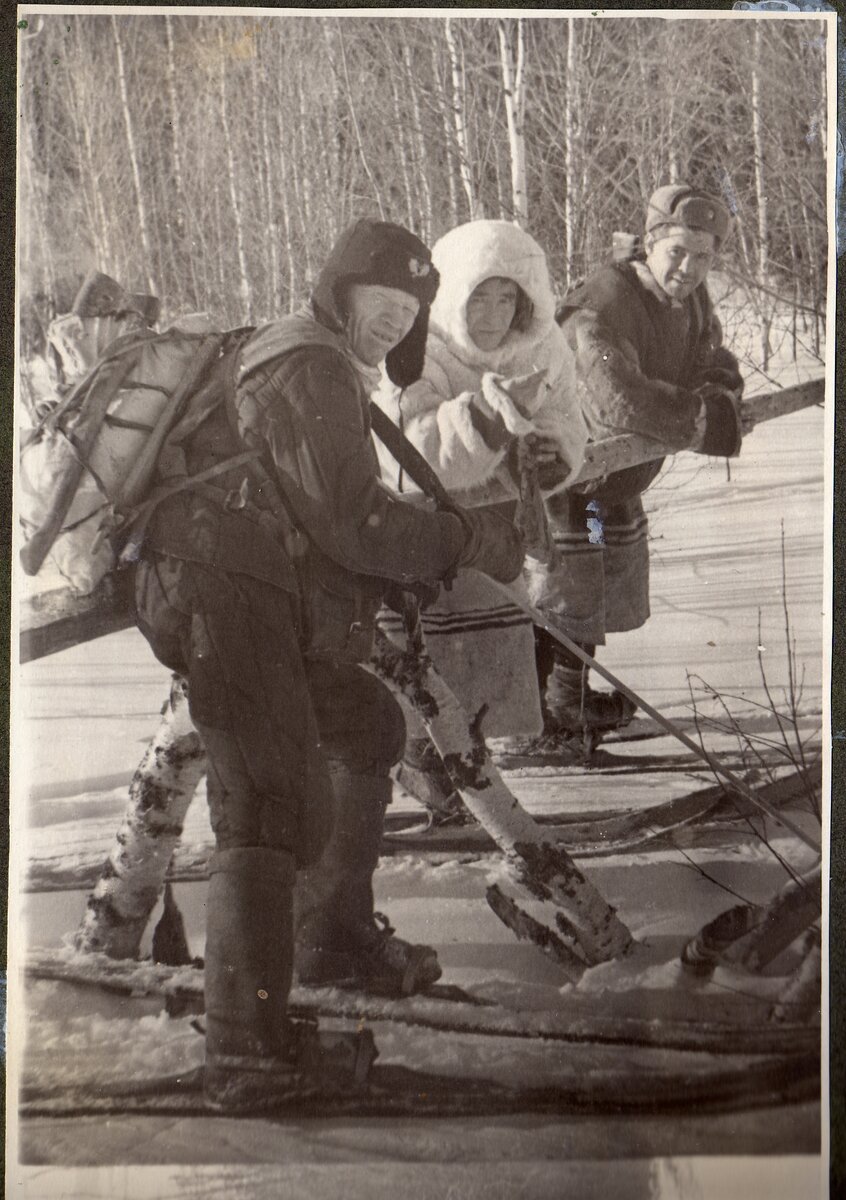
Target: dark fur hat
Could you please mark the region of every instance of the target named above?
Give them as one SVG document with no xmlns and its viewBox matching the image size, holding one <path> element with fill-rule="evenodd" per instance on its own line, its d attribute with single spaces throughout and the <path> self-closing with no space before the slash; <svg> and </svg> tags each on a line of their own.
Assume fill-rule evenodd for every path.
<svg viewBox="0 0 846 1200">
<path fill-rule="evenodd" d="M 649 201 L 645 225 L 647 234 L 664 225 L 675 224 L 699 231 L 709 232 L 714 236 L 717 249 L 722 245 L 729 231 L 731 219 L 730 213 L 718 199 L 700 190 L 683 183 L 662 186 L 655 191 Z"/>
<path fill-rule="evenodd" d="M 352 283 L 373 284 L 403 290 L 419 301 L 420 309 L 409 333 L 386 357 L 386 366 L 390 380 L 403 388 L 419 379 L 423 366 L 428 325 L 429 309 L 437 291 L 439 275 L 432 263 L 429 250 L 415 235 L 403 227 L 390 222 L 362 219 L 347 228 L 334 245 L 319 276 L 312 295 L 313 304 L 327 324 L 339 331 L 344 328 L 346 294 Z"/>
</svg>

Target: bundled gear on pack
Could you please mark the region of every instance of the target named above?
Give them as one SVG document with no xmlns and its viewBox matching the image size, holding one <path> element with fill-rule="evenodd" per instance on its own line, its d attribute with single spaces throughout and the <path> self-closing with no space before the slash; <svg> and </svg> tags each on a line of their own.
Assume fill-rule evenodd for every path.
<svg viewBox="0 0 846 1200">
<path fill-rule="evenodd" d="M 48 359 L 58 400 L 22 438 L 18 509 L 26 540 L 20 559 L 25 573 L 35 576 L 48 560 L 77 593 L 89 594 L 116 565 L 122 550 L 129 559 L 153 507 L 175 487 L 193 486 L 174 469 L 166 488 L 158 486 L 163 462 L 177 457 L 179 441 L 191 430 L 183 423 L 190 404 L 191 421 L 220 401 L 225 380 L 225 360 L 243 339 L 243 330 L 228 335 L 214 331 L 205 316 L 187 317 L 160 334 L 149 327 L 159 313 L 155 297 L 129 295 L 110 277 L 94 272 L 85 281 L 70 313 L 53 321 L 48 334 Z"/>
</svg>

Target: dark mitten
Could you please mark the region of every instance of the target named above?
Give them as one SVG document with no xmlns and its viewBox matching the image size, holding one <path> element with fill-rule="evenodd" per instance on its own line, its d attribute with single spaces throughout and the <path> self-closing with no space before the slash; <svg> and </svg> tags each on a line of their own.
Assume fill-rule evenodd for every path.
<svg viewBox="0 0 846 1200">
<path fill-rule="evenodd" d="M 456 510 L 456 514 L 465 528 L 467 540 L 458 561 L 459 566 L 476 569 L 503 583 L 511 582 L 520 575 L 524 558 L 524 550 L 519 532 L 513 524 L 497 514 L 487 509 Z"/>
<path fill-rule="evenodd" d="M 731 366 L 711 365 L 698 372 L 693 382 L 697 387 L 706 384 L 714 384 L 726 390 L 736 392 L 742 389 L 743 380 L 737 369 Z"/>
<path fill-rule="evenodd" d="M 742 430 L 741 421 L 734 393 L 716 384 L 708 383 L 699 387 L 695 394 L 704 401 L 706 420 L 704 437 L 698 451 L 706 455 L 717 457 L 734 457 L 739 453 L 742 439 Z"/>
</svg>

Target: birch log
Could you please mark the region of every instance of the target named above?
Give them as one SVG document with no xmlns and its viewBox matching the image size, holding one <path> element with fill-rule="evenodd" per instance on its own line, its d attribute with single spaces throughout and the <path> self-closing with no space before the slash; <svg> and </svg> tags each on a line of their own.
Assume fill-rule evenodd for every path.
<svg viewBox="0 0 846 1200">
<path fill-rule="evenodd" d="M 95 595 L 84 597 L 75 594 L 68 588 L 34 597 L 24 597 L 21 604 L 20 662 L 25 663 L 91 639 L 132 626 L 133 620 L 129 604 L 119 599 L 124 590 L 119 571 L 113 578 L 107 579 Z M 656 442 L 634 435 L 626 435 L 587 445 L 584 465 L 575 482 L 581 483 L 602 478 L 606 473 L 662 456 L 664 452 Z M 820 379 L 752 398 L 747 402 L 757 424 L 823 402 L 825 390 L 824 379 Z M 495 503 L 516 498 L 516 492 L 509 491 L 495 479 L 483 494 L 476 495 L 472 503 Z M 455 502 L 462 502 L 458 494 Z"/>
<path fill-rule="evenodd" d="M 418 646 L 404 652 L 378 632 L 376 650 L 370 665 L 377 675 L 399 691 L 414 705 L 467 808 L 481 823 L 504 854 L 509 875 L 516 884 L 544 906 L 544 914 L 550 930 L 557 930 L 566 945 L 590 965 L 621 956 L 634 944 L 629 931 L 560 845 L 550 840 L 509 791 L 492 762 L 481 735 L 475 737 L 467 717 L 453 693 L 435 671 L 426 651 Z"/>
<path fill-rule="evenodd" d="M 89 900 L 75 943 L 78 950 L 103 953 L 114 958 L 136 957 L 147 922 L 164 887 L 165 876 L 173 851 L 179 840 L 188 806 L 206 767 L 205 751 L 190 719 L 185 681 L 174 675 L 170 696 L 164 707 L 159 727 L 130 784 L 128 807 L 113 850 Z"/>
<path fill-rule="evenodd" d="M 812 1020 L 819 1021 L 821 1014 L 822 987 L 821 936 L 819 928 L 811 928 L 806 934 L 802 944 L 803 955 L 799 967 L 790 978 L 770 1014 L 770 1021 L 777 1024 L 806 1022 Z"/>
<path fill-rule="evenodd" d="M 746 904 L 738 905 L 720 914 L 702 928 L 696 936 L 687 943 L 682 952 L 682 962 L 695 970 L 710 970 L 720 961 L 739 964 L 753 971 L 761 971 L 821 917 L 821 868 L 819 864 L 806 875 L 792 878 L 766 906 Z"/>
</svg>

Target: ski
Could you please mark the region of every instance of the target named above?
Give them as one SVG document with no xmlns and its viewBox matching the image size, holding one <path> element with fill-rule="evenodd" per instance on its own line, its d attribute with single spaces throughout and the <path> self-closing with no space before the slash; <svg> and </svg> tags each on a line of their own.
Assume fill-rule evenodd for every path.
<svg viewBox="0 0 846 1200">
<path fill-rule="evenodd" d="M 566 1079 L 540 1087 L 509 1086 L 489 1080 L 419 1071 L 397 1065 L 373 1066 L 366 1085 L 291 1097 L 270 1111 L 232 1114 L 207 1107 L 202 1094 L 202 1067 L 181 1075 L 115 1083 L 71 1085 L 66 1087 L 23 1086 L 19 1111 L 22 1118 L 75 1118 L 104 1115 L 112 1120 L 120 1116 L 202 1116 L 233 1119 L 323 1118 L 350 1115 L 360 1118 L 399 1116 L 439 1118 L 465 1116 L 480 1117 L 518 1113 L 557 1114 L 621 1114 L 726 1112 L 817 1100 L 819 1094 L 818 1061 L 814 1054 L 791 1060 L 746 1057 L 728 1065 L 683 1068 L 679 1073 L 633 1075 L 624 1066 L 572 1072 Z"/>
<path fill-rule="evenodd" d="M 647 1018 L 625 1012 L 600 1017 L 590 996 L 563 998 L 556 1010 L 518 1010 L 472 994 L 454 985 L 435 985 L 426 993 L 400 999 L 376 996 L 349 989 L 293 987 L 288 1008 L 292 1017 L 321 1017 L 371 1023 L 389 1022 L 458 1034 L 687 1051 L 722 1056 L 761 1054 L 792 1058 L 818 1051 L 820 1031 L 814 1024 L 768 1023 L 771 1000 L 762 997 L 754 1006 L 754 1021 L 748 1017 L 749 996 L 745 998 L 746 1019 L 740 1023 L 730 1001 L 708 997 L 706 1020 L 676 1014 Z M 203 969 L 194 965 L 172 967 L 145 961 L 107 959 L 105 955 L 42 953 L 30 955 L 25 972 L 28 980 L 46 980 L 96 989 L 131 999 L 159 999 L 174 1017 L 204 1012 Z"/>
</svg>

